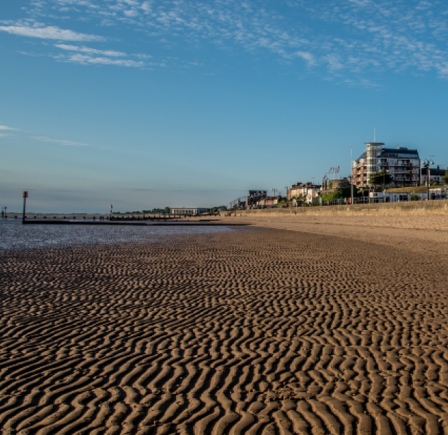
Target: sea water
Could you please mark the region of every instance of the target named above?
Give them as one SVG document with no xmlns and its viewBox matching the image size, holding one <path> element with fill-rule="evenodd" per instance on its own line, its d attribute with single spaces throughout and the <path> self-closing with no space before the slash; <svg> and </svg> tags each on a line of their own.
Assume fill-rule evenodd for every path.
<svg viewBox="0 0 448 435">
<path fill-rule="evenodd" d="M 111 244 L 132 242 L 161 241 L 166 237 L 180 235 L 211 234 L 232 231 L 230 227 L 219 226 L 215 227 L 211 226 L 131 226 L 66 225 L 36 224 L 23 225 L 20 219 L 9 218 L 5 220 L 0 218 L 0 250 L 11 250 L 31 248 L 41 248 L 59 246 L 90 245 Z"/>
</svg>

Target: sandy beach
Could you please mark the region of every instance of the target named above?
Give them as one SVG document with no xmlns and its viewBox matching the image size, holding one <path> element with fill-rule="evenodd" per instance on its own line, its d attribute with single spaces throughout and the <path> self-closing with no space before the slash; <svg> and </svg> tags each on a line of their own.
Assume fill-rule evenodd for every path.
<svg viewBox="0 0 448 435">
<path fill-rule="evenodd" d="M 446 227 L 431 228 L 415 219 L 413 229 L 387 222 L 320 220 L 296 221 L 261 219 L 255 223 L 259 227 L 204 235 L 170 236 L 167 241 L 14 251 L 0 257 L 1 323 L 0 384 L 0 426 L 4 434 L 311 434 L 448 434 L 448 295 L 446 273 L 448 248 Z"/>
</svg>

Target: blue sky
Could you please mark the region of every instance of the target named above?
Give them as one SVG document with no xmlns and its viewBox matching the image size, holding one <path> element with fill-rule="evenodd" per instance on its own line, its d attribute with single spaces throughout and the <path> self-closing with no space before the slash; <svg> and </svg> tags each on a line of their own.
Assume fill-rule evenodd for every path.
<svg viewBox="0 0 448 435">
<path fill-rule="evenodd" d="M 349 173 L 351 147 L 356 158 L 377 129 L 377 139 L 392 147 L 405 146 L 418 149 L 423 158 L 433 157 L 437 164 L 448 165 L 446 124 L 448 93 L 448 4 L 441 1 L 305 0 L 254 1 L 194 0 L 17 0 L 0 2 L 0 151 L 0 205 L 20 211 L 22 189 L 30 191 L 29 208 L 35 211 L 107 211 L 111 202 L 118 211 L 170 206 L 207 206 L 224 204 L 252 189 L 278 189 L 297 181 L 319 182 L 332 165 L 340 166 L 342 176 Z"/>
</svg>

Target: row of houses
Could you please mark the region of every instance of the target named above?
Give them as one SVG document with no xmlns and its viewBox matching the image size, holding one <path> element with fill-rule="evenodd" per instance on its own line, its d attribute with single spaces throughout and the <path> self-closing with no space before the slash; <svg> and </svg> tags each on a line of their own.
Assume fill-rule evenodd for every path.
<svg viewBox="0 0 448 435">
<path fill-rule="evenodd" d="M 283 202 L 289 202 L 292 206 L 315 203 L 322 203 L 323 199 L 330 194 L 348 188 L 359 189 L 369 187 L 371 174 L 382 172 L 386 173 L 389 179 L 387 185 L 387 189 L 409 188 L 435 184 L 443 185 L 446 171 L 438 166 L 434 167 L 423 163 L 417 150 L 405 147 L 391 148 L 387 147 L 381 142 L 365 142 L 366 149 L 360 157 L 352 162 L 351 174 L 344 178 L 330 180 L 325 176 L 322 184 L 296 182 L 286 190 L 286 196 L 279 195 L 269 196 L 267 190 L 250 190 L 248 195 L 231 203 L 231 208 L 267 208 L 274 207 Z M 379 202 L 418 199 L 429 199 L 428 189 L 419 191 L 414 190 L 406 191 L 400 196 L 399 192 L 391 193 L 366 191 L 365 200 Z M 439 189 L 436 194 L 434 189 L 432 198 L 444 197 L 444 189 Z M 382 187 L 383 192 L 386 183 Z"/>
<path fill-rule="evenodd" d="M 248 209 L 269 208 L 276 207 L 280 204 L 288 202 L 293 207 L 312 204 L 326 205 L 339 204 L 351 204 L 351 197 L 340 198 L 332 201 L 323 199 L 325 194 L 333 193 L 341 189 L 350 188 L 350 184 L 347 178 L 337 180 L 333 180 L 335 187 L 326 185 L 314 185 L 310 183 L 298 183 L 287 190 L 287 196 L 268 196 L 265 190 L 265 197 L 260 197 L 254 202 L 250 191 L 245 201 L 241 201 L 235 206 L 240 209 Z M 371 203 L 398 202 L 422 200 L 426 200 L 447 199 L 448 193 L 448 186 L 439 185 L 437 186 L 418 186 L 410 187 L 390 188 L 382 190 L 366 189 L 363 190 L 363 196 L 355 198 L 355 203 Z"/>
<path fill-rule="evenodd" d="M 230 203 L 230 208 L 247 209 L 276 207 L 283 202 L 293 206 L 327 202 L 331 202 L 325 199 L 332 196 L 330 194 L 352 187 L 358 190 L 369 186 L 371 175 L 382 171 L 391 179 L 382 186 L 381 190 L 364 189 L 364 195 L 362 200 L 377 202 L 439 198 L 447 195 L 444 189 L 432 189 L 431 196 L 428 189 L 415 189 L 421 186 L 436 184 L 443 185 L 446 171 L 438 166 L 434 167 L 423 163 L 417 150 L 405 147 L 389 148 L 384 143 L 375 141 L 365 143 L 366 148 L 359 158 L 353 161 L 350 176 L 343 178 L 330 180 L 326 175 L 321 184 L 298 182 L 287 188 L 284 196 L 280 194 L 269 196 L 267 190 L 250 190 L 247 196 L 239 198 Z M 175 208 L 170 208 L 170 214 L 179 215 L 193 216 L 209 211 L 204 208 Z M 350 195 L 345 195 L 343 203 L 347 203 Z M 398 188 L 405 188 L 403 192 L 391 191 Z M 386 183 L 389 191 L 384 190 Z M 411 189 L 406 191 L 406 187 Z M 335 172 L 333 168 L 333 177 Z"/>
<path fill-rule="evenodd" d="M 254 191 L 250 190 L 246 198 L 240 198 L 239 201 L 233 203 L 233 207 L 248 209 L 269 208 L 276 206 L 280 203 L 290 202 L 292 206 L 299 206 L 303 204 L 309 204 L 317 202 L 323 193 L 329 193 L 345 187 L 349 187 L 350 185 L 348 180 L 346 178 L 339 180 L 333 180 L 330 188 L 327 184 L 317 185 L 310 182 L 304 183 L 299 182 L 294 184 L 286 190 L 286 196 L 281 195 L 269 196 L 267 191 Z"/>
</svg>

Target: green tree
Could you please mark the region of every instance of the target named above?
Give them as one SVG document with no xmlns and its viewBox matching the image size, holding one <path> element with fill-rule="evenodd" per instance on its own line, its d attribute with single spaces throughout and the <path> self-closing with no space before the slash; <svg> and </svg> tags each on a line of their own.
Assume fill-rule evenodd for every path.
<svg viewBox="0 0 448 435">
<path fill-rule="evenodd" d="M 369 184 L 374 185 L 387 185 L 391 183 L 392 181 L 392 177 L 386 170 L 377 172 L 371 174 L 369 178 Z"/>
<path fill-rule="evenodd" d="M 448 169 L 447 169 L 443 178 L 443 182 L 446 184 L 448 184 Z"/>
<path fill-rule="evenodd" d="M 323 201 L 334 201 L 338 199 L 345 198 L 350 198 L 351 196 L 351 189 L 349 186 L 348 188 L 344 188 L 332 193 L 327 194 L 323 194 L 321 197 Z M 353 193 L 354 197 L 357 197 L 362 195 L 355 188 Z"/>
</svg>

